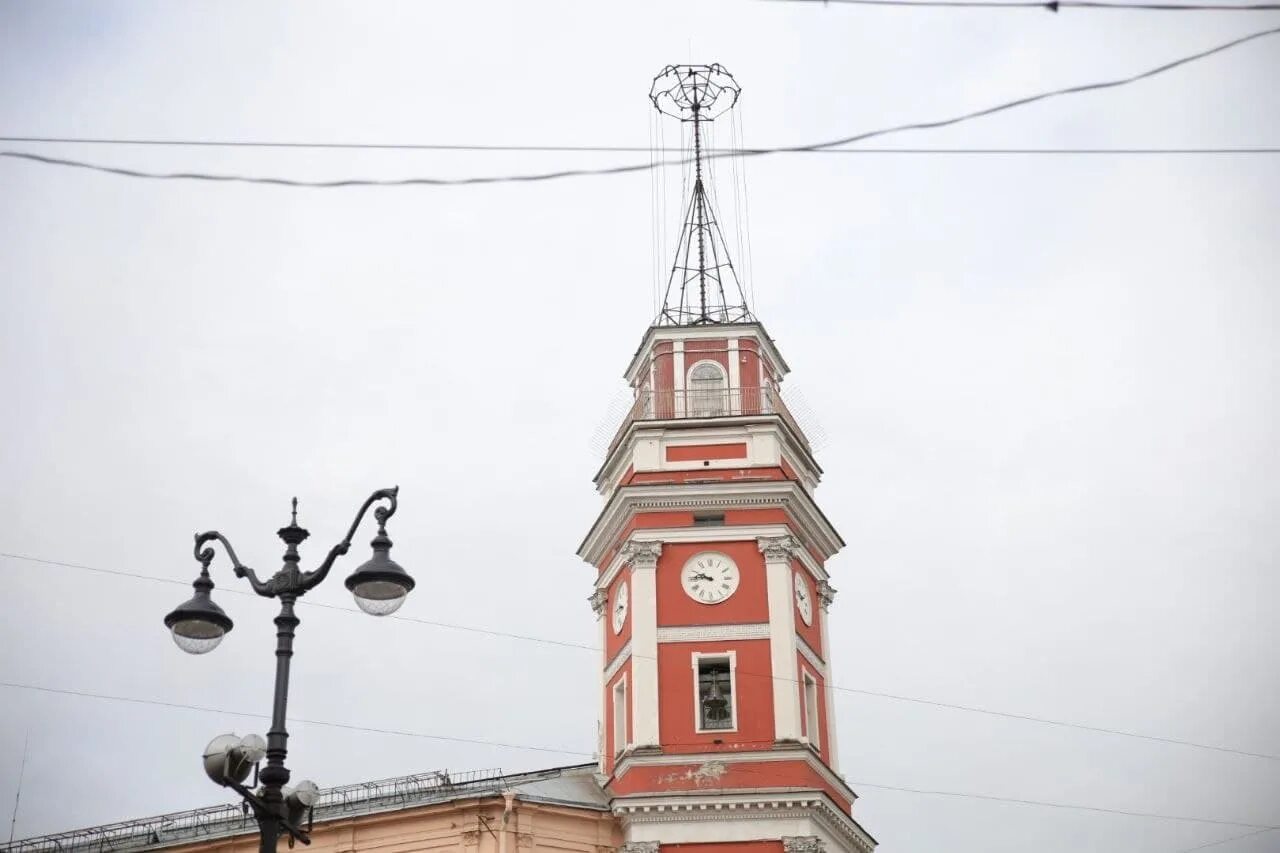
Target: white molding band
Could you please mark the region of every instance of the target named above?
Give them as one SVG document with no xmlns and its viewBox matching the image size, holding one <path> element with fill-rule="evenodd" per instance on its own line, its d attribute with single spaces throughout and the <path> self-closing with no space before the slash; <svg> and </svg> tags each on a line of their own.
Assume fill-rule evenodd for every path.
<svg viewBox="0 0 1280 853">
<path fill-rule="evenodd" d="M 644 836 L 663 844 L 689 844 L 730 841 L 797 839 L 815 839 L 830 849 L 872 853 L 877 843 L 851 816 L 836 806 L 825 793 L 816 792 L 811 796 L 783 793 L 744 794 L 710 796 L 683 796 L 677 800 L 648 797 L 614 799 L 611 812 L 620 819 L 626 837 Z M 725 823 L 739 824 L 730 829 Z"/>
<path fill-rule="evenodd" d="M 677 626 L 666 626 L 657 628 L 657 639 L 659 643 L 698 642 L 716 642 L 721 641 L 767 639 L 770 635 L 769 623 L 741 623 L 735 624 Z"/>
<path fill-rule="evenodd" d="M 828 677 L 827 671 L 827 666 L 823 660 L 812 648 L 805 640 L 803 636 L 797 634 L 797 646 L 800 653 L 815 669 L 824 679 Z"/>
<path fill-rule="evenodd" d="M 627 641 L 607 664 L 604 670 L 604 683 L 607 685 L 610 680 L 614 677 L 631 655 L 631 647 L 632 643 L 630 639 Z"/>
</svg>

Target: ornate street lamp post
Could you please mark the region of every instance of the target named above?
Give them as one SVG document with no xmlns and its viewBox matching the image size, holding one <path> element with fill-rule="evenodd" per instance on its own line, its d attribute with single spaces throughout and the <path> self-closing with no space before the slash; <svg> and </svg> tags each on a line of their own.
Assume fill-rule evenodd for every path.
<svg viewBox="0 0 1280 853">
<path fill-rule="evenodd" d="M 163 621 L 178 646 L 187 653 L 202 654 L 211 651 L 233 627 L 232 619 L 210 598 L 214 585 L 207 570 L 216 552 L 205 544 L 215 540 L 223 545 L 238 578 L 247 578 L 256 594 L 281 600 L 281 610 L 274 620 L 277 629 L 276 668 L 271 726 L 263 750 L 249 738 L 234 744 L 211 743 L 205 757 L 206 770 L 214 780 L 238 791 L 253 809 L 260 828 L 262 853 L 275 853 L 282 828 L 293 838 L 309 843 L 308 833 L 299 826 L 302 814 L 314 801 L 316 790 L 312 783 L 300 783 L 296 792 L 284 790 L 291 774 L 285 766 L 287 748 L 286 711 L 293 640 L 299 621 L 293 610 L 296 600 L 324 580 L 336 559 L 349 551 L 351 540 L 369 508 L 382 499 L 388 503 L 375 509 L 378 531 L 372 542 L 373 555 L 344 582 L 363 612 L 385 616 L 397 610 L 414 586 L 414 580 L 388 556 L 392 543 L 386 532 L 386 522 L 396 512 L 398 487 L 375 491 L 362 505 L 344 539 L 332 548 L 320 566 L 311 572 L 300 570 L 298 547 L 310 534 L 296 523 L 297 498 L 293 500 L 292 522 L 277 533 L 287 546 L 282 569 L 263 582 L 253 570 L 241 563 L 229 541 L 217 530 L 196 534 L 194 554 L 201 567 L 193 597 L 168 614 Z M 242 785 L 248 769 L 264 752 L 267 762 L 258 777 L 261 787 L 256 793 Z"/>
</svg>

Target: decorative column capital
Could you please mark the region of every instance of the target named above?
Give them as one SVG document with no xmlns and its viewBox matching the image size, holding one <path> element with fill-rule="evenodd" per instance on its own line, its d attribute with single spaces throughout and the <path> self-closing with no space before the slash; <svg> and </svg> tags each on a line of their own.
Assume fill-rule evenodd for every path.
<svg viewBox="0 0 1280 853">
<path fill-rule="evenodd" d="M 818 836 L 785 836 L 781 838 L 785 853 L 824 853 L 825 844 Z"/>
<path fill-rule="evenodd" d="M 623 546 L 621 551 L 626 562 L 638 569 L 655 569 L 663 546 L 662 542 L 647 540 L 643 541 L 637 540 L 628 540 Z"/>
<path fill-rule="evenodd" d="M 769 537 L 758 537 L 757 542 L 760 552 L 764 555 L 766 562 L 783 562 L 788 561 L 801 549 L 798 540 L 790 535 Z"/>
<path fill-rule="evenodd" d="M 587 598 L 597 619 L 601 618 L 607 603 L 608 593 L 606 589 L 597 589 Z"/>
<path fill-rule="evenodd" d="M 822 580 L 817 583 L 817 595 L 821 605 L 825 609 L 829 608 L 833 601 L 838 591 L 826 581 Z"/>
<path fill-rule="evenodd" d="M 660 843 L 655 841 L 638 841 L 624 843 L 619 849 L 619 853 L 659 853 Z"/>
</svg>

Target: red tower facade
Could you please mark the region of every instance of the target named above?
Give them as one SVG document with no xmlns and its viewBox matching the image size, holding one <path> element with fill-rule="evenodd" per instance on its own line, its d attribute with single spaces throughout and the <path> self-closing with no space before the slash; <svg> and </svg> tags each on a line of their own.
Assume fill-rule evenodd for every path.
<svg viewBox="0 0 1280 853">
<path fill-rule="evenodd" d="M 655 853 L 659 847 L 686 850 L 871 851 L 876 843 L 851 817 L 855 795 L 839 774 L 836 728 L 828 685 L 833 670 L 826 621 L 835 594 L 825 564 L 844 544 L 812 496 L 822 474 L 802 429 L 784 406 L 778 387 L 789 369 L 761 324 L 749 321 L 650 327 L 625 374 L 636 400 L 594 480 L 605 504 L 578 553 L 598 571 L 592 604 L 602 625 L 600 770 L 632 852 Z"/>
</svg>

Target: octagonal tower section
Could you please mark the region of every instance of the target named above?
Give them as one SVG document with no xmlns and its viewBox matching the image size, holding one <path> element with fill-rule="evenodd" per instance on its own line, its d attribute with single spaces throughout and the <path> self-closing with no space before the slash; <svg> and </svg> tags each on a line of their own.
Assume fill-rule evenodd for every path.
<svg viewBox="0 0 1280 853">
<path fill-rule="evenodd" d="M 830 692 L 831 660 L 826 621 L 835 594 L 825 564 L 845 544 L 812 497 L 822 474 L 804 432 L 786 406 L 779 388 L 789 368 L 761 324 L 754 321 L 681 326 L 657 325 L 647 331 L 625 374 L 635 398 L 594 480 L 605 504 L 578 552 L 597 572 L 592 602 L 601 624 L 600 771 L 629 841 L 644 845 L 707 845 L 729 840 L 780 846 L 788 839 L 818 839 L 833 849 L 870 850 L 875 843 L 850 816 L 855 795 L 840 775 L 835 722 Z M 698 820 L 711 810 L 717 821 Z"/>
</svg>

